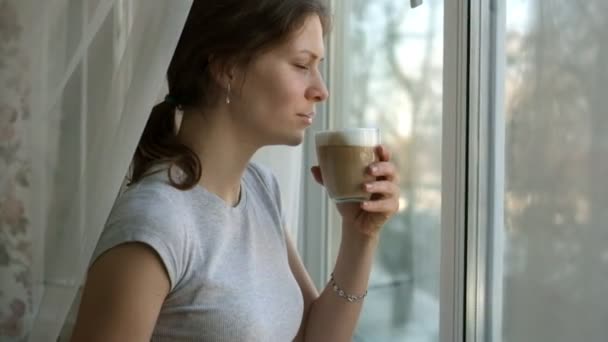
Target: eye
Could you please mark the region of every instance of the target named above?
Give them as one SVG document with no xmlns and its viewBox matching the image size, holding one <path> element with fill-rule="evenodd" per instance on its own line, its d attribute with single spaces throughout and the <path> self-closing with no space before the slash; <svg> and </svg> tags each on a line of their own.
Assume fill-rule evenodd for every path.
<svg viewBox="0 0 608 342">
<path fill-rule="evenodd" d="M 295 64 L 296 68 L 303 70 L 309 70 L 309 67 L 305 65 L 299 64 Z"/>
</svg>

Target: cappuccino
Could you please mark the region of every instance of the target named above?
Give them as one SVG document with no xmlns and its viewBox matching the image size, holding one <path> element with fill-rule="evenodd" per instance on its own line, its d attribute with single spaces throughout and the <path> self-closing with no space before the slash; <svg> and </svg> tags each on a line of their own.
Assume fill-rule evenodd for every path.
<svg viewBox="0 0 608 342">
<path fill-rule="evenodd" d="M 378 129 L 372 128 L 362 128 L 320 132 L 315 137 L 318 161 L 323 177 L 325 187 L 330 197 L 337 202 L 358 202 L 368 200 L 371 195 L 363 189 L 363 184 L 374 180 L 375 178 L 367 173 L 367 167 L 377 160 L 375 149 L 380 142 Z"/>
</svg>

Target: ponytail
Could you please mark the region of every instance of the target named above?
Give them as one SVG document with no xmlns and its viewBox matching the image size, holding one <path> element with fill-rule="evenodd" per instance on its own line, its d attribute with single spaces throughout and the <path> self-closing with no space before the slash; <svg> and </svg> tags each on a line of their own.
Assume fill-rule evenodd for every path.
<svg viewBox="0 0 608 342">
<path fill-rule="evenodd" d="M 176 105 L 170 101 L 165 101 L 154 106 L 143 132 L 134 155 L 132 173 L 129 185 L 136 183 L 145 177 L 147 172 L 152 166 L 163 163 L 168 163 L 170 166 L 167 171 L 171 185 L 180 190 L 187 190 L 192 188 L 198 184 L 201 176 L 201 163 L 199 158 L 191 149 L 177 141 L 175 131 L 175 113 Z M 179 181 L 174 180 L 170 171 L 174 165 L 179 167 L 183 171 L 185 178 Z"/>
</svg>

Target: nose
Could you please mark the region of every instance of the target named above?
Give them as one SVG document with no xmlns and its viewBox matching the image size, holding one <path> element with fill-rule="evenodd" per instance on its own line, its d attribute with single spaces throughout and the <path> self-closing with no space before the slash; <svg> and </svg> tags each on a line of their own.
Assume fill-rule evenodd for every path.
<svg viewBox="0 0 608 342">
<path fill-rule="evenodd" d="M 308 88 L 306 96 L 309 100 L 316 102 L 323 102 L 328 98 L 329 94 L 328 90 L 322 78 L 318 77 L 316 82 L 312 86 Z"/>
</svg>

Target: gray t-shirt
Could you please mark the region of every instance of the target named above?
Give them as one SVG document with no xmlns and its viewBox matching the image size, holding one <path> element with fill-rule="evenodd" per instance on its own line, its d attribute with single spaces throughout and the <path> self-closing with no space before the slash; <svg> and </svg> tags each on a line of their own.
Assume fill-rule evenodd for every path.
<svg viewBox="0 0 608 342">
<path fill-rule="evenodd" d="M 172 289 L 164 302 L 154 330 L 152 341 L 292 341 L 298 331 L 303 313 L 303 300 L 301 291 L 289 267 L 278 184 L 270 171 L 254 163 L 249 163 L 241 182 L 241 197 L 238 205 L 232 208 L 216 195 L 199 186 L 187 191 L 181 191 L 169 185 L 166 171 L 153 174 L 127 189 L 117 200 L 94 252 L 91 263 L 107 250 L 122 243 L 135 241 L 147 244 L 158 253 L 168 272 Z"/>
</svg>

